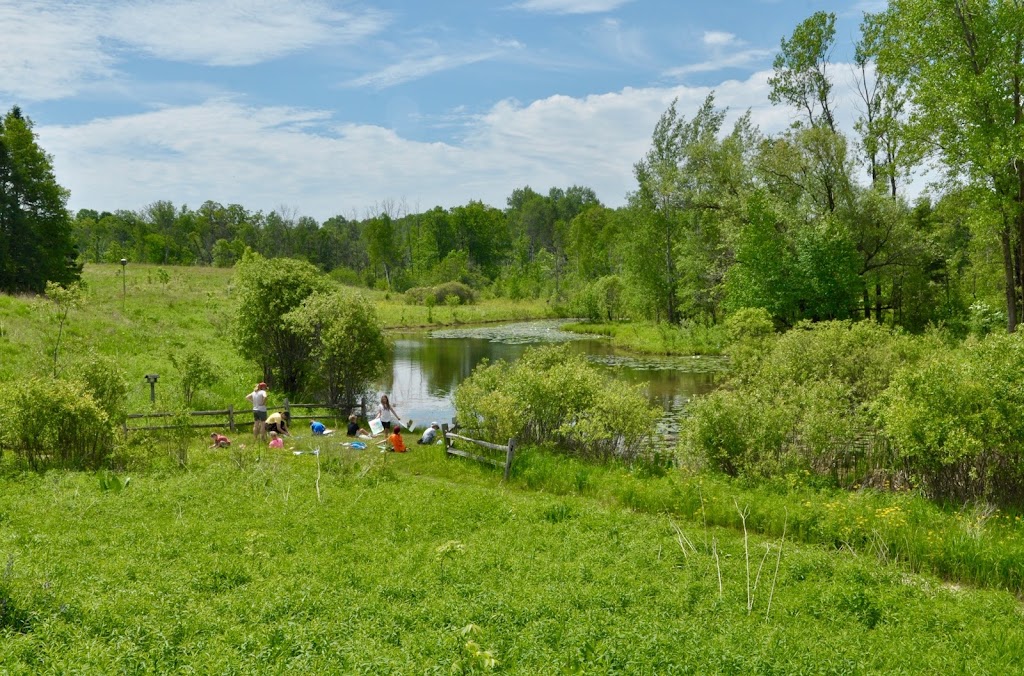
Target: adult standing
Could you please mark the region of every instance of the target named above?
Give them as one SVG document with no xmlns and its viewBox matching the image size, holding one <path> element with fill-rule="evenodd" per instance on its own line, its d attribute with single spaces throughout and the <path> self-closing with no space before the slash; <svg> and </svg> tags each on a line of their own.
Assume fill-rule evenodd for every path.
<svg viewBox="0 0 1024 676">
<path fill-rule="evenodd" d="M 378 416 L 383 426 L 384 430 L 390 430 L 393 423 L 401 424 L 401 419 L 391 404 L 387 395 L 385 394 L 380 397 L 380 405 L 378 411 Z"/>
<path fill-rule="evenodd" d="M 256 440 L 266 440 L 267 402 L 267 386 L 265 382 L 260 382 L 255 387 L 254 391 L 245 397 L 252 403 L 254 419 L 253 433 Z"/>
</svg>

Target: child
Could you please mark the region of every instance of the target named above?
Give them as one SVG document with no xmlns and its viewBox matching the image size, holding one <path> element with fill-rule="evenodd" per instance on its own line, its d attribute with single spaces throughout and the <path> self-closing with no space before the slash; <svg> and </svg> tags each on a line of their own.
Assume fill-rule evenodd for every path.
<svg viewBox="0 0 1024 676">
<path fill-rule="evenodd" d="M 270 431 L 269 434 L 270 439 L 269 444 L 269 448 L 283 448 L 283 439 L 274 431 Z"/>
<path fill-rule="evenodd" d="M 426 445 L 433 444 L 437 438 L 437 434 L 440 428 L 439 424 L 436 422 L 432 422 L 428 428 L 424 432 L 421 438 L 417 440 L 417 443 L 421 445 Z"/>
<path fill-rule="evenodd" d="M 311 429 L 313 435 L 324 435 L 326 432 L 326 427 L 320 422 L 313 420 L 310 425 Z"/>
<path fill-rule="evenodd" d="M 388 438 L 388 442 L 393 452 L 400 453 L 405 453 L 407 450 L 400 432 L 400 428 L 396 426 L 393 432 Z"/>
<path fill-rule="evenodd" d="M 381 395 L 380 402 L 380 406 L 378 410 L 378 418 L 381 422 L 385 431 L 389 432 L 394 424 L 396 428 L 400 428 L 402 421 L 400 417 L 392 406 L 387 395 Z M 406 424 L 407 428 L 412 429 L 413 420 L 409 420 Z"/>
<path fill-rule="evenodd" d="M 357 417 L 354 414 L 349 416 L 347 428 L 347 436 L 352 437 L 360 435 L 365 435 L 369 436 L 369 433 L 358 425 Z"/>
<path fill-rule="evenodd" d="M 210 435 L 213 442 L 209 448 L 222 448 L 230 446 L 231 442 L 226 436 L 218 434 L 214 432 Z"/>
<path fill-rule="evenodd" d="M 290 422 L 290 414 L 287 412 L 276 412 L 267 416 L 266 425 L 268 432 L 276 432 L 280 435 L 289 435 L 288 423 Z"/>
</svg>

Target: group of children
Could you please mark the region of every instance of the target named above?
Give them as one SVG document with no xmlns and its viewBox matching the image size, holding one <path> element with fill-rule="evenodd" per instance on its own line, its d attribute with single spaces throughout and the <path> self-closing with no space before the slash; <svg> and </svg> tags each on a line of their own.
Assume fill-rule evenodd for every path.
<svg viewBox="0 0 1024 676">
<path fill-rule="evenodd" d="M 260 382 L 246 398 L 253 404 L 254 418 L 254 434 L 257 439 L 263 438 L 263 432 L 269 436 L 268 447 L 273 448 L 283 448 L 283 436 L 289 436 L 290 414 L 277 412 L 268 415 L 266 406 L 267 394 L 267 384 Z M 377 418 L 383 431 L 387 434 L 383 449 L 401 453 L 408 452 L 401 434 L 401 418 L 394 409 L 386 395 L 381 395 Z M 347 429 L 347 436 L 352 437 L 360 436 L 369 437 L 374 436 L 359 425 L 356 415 L 349 415 Z M 432 422 L 417 442 L 422 445 L 434 443 L 437 439 L 437 434 L 440 429 L 438 423 Z M 230 439 L 222 434 L 211 433 L 212 442 L 210 448 L 223 448 L 231 445 Z M 313 435 L 328 435 L 332 433 L 323 423 L 313 419 L 310 425 Z M 407 423 L 407 428 L 412 429 L 412 420 Z"/>
</svg>

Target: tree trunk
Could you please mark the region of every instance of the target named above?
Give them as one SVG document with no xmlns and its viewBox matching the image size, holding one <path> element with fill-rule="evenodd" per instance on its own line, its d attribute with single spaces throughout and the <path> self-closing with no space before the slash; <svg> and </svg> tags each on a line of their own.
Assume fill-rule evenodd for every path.
<svg viewBox="0 0 1024 676">
<path fill-rule="evenodd" d="M 1014 268 L 1013 253 L 1009 223 L 1006 223 L 1001 233 L 1001 245 L 1004 262 L 1004 273 L 1008 332 L 1014 332 L 1017 325 L 1017 306 L 1016 277 Z"/>
</svg>

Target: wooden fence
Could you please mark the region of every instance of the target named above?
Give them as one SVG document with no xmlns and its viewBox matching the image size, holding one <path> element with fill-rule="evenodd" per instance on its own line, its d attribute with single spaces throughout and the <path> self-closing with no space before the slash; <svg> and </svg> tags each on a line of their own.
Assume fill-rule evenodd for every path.
<svg viewBox="0 0 1024 676">
<path fill-rule="evenodd" d="M 366 416 L 366 401 L 364 397 L 358 404 L 332 406 L 321 404 L 294 404 L 285 400 L 282 406 L 269 408 L 268 411 L 278 411 L 287 413 L 290 420 L 311 420 L 321 416 L 292 414 L 292 409 L 329 411 L 329 417 L 347 418 L 350 410 L 359 408 L 362 418 Z M 194 411 L 187 414 L 192 417 L 220 417 L 222 422 L 210 423 L 191 423 L 187 426 L 193 429 L 221 429 L 226 428 L 232 432 L 236 432 L 236 416 L 242 414 L 241 424 L 249 424 L 252 420 L 251 409 L 236 410 L 230 404 L 226 410 Z M 146 413 L 129 413 L 123 427 L 125 433 L 133 431 L 176 429 L 179 425 L 165 424 L 130 426 L 129 420 L 172 418 L 180 414 L 172 412 L 150 412 Z"/>
<path fill-rule="evenodd" d="M 468 458 L 480 462 L 504 468 L 503 480 L 507 482 L 514 457 L 515 439 L 509 439 L 507 446 L 474 439 L 450 432 L 448 424 L 443 424 L 442 429 L 445 445 L 446 457 L 457 456 Z M 456 449 L 453 444 L 456 439 L 484 448 L 505 453 L 504 461 Z"/>
</svg>

